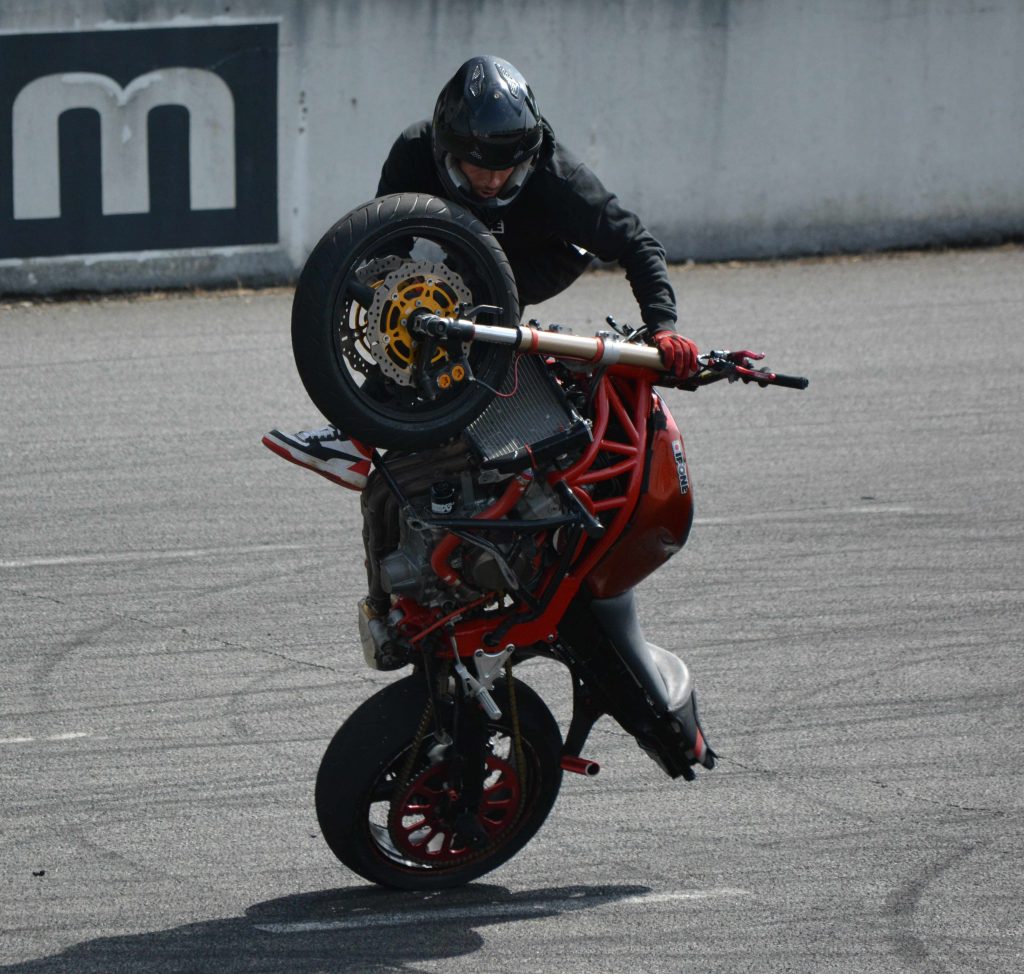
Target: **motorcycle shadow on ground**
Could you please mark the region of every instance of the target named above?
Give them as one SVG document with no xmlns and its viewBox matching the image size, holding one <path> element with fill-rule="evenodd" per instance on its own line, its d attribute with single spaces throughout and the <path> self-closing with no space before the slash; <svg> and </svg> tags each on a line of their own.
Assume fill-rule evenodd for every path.
<svg viewBox="0 0 1024 974">
<path fill-rule="evenodd" d="M 120 970 L 141 974 L 174 971 L 213 971 L 230 974 L 259 970 L 306 974 L 325 971 L 381 972 L 414 970 L 417 963 L 469 955 L 484 947 L 482 927 L 538 919 L 605 906 L 652 892 L 647 886 L 606 885 L 554 887 L 514 893 L 497 885 L 474 884 L 455 890 L 432 894 L 395 892 L 373 887 L 326 891 L 289 896 L 252 905 L 244 916 L 185 925 L 168 930 L 85 941 L 50 957 L 0 967 L 2 974 L 47 974 L 73 971 L 77 974 L 97 974 Z"/>
</svg>

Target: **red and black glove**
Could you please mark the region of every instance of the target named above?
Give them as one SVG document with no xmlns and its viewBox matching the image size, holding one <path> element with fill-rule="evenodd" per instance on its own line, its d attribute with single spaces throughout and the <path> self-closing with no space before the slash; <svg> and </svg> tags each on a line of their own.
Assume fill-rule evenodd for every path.
<svg viewBox="0 0 1024 974">
<path fill-rule="evenodd" d="M 671 372 L 679 379 L 687 378 L 698 370 L 698 348 L 693 341 L 668 328 L 660 328 L 653 333 L 652 340 L 660 354 L 666 370 Z"/>
</svg>

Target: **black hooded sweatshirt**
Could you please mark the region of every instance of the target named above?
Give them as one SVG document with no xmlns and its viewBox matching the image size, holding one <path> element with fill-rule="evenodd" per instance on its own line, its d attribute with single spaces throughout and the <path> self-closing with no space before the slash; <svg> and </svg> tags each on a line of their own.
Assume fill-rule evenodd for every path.
<svg viewBox="0 0 1024 974">
<path fill-rule="evenodd" d="M 624 269 L 646 325 L 674 328 L 676 309 L 674 293 L 669 282 L 664 250 L 635 214 L 625 209 L 589 168 L 556 141 L 547 125 L 536 168 L 516 197 L 505 206 L 494 208 L 470 207 L 495 234 L 510 261 L 522 306 L 539 303 L 566 289 L 586 268 L 595 256 L 603 262 L 617 261 Z M 451 199 L 438 174 L 433 155 L 430 121 L 422 121 L 407 128 L 396 140 L 382 169 L 377 196 L 403 192 L 419 192 Z"/>
</svg>

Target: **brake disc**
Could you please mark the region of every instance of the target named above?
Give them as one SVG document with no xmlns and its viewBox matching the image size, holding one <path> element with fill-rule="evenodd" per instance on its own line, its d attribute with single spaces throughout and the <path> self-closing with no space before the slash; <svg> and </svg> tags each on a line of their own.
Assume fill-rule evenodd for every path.
<svg viewBox="0 0 1024 974">
<path fill-rule="evenodd" d="M 355 275 L 361 283 L 376 287 L 381 283 L 387 274 L 401 266 L 403 262 L 401 257 L 394 255 L 387 255 L 370 260 L 355 270 Z"/>
<path fill-rule="evenodd" d="M 442 263 L 408 260 L 388 272 L 376 291 L 366 316 L 365 344 L 383 375 L 400 385 L 413 386 L 416 349 L 408 328 L 410 317 L 414 311 L 421 309 L 444 316 L 452 316 L 460 306 L 472 303 L 472 294 L 457 273 Z M 436 365 L 448 357 L 444 348 L 438 348 L 429 364 Z"/>
<path fill-rule="evenodd" d="M 341 310 L 337 335 L 339 349 L 351 369 L 367 378 L 377 373 L 378 367 L 370 351 L 368 335 L 370 331 L 367 308 L 348 296 Z M 360 283 L 376 289 L 381 286 L 387 274 L 401 266 L 403 262 L 401 257 L 394 255 L 386 255 L 368 261 L 354 271 L 355 276 Z"/>
</svg>

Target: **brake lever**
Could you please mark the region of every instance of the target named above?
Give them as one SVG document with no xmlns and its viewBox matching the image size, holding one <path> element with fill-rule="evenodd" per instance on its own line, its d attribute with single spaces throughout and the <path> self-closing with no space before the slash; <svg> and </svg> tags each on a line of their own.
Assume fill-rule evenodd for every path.
<svg viewBox="0 0 1024 974">
<path fill-rule="evenodd" d="M 738 379 L 746 383 L 754 382 L 762 388 L 772 385 L 801 390 L 808 388 L 809 381 L 806 377 L 781 374 L 767 368 L 757 369 L 749 359 L 757 361 L 765 357 L 763 353 L 758 353 L 747 350 L 725 353 L 725 360 L 732 364 L 727 376 L 730 382 L 734 382 Z M 711 357 L 720 354 L 712 352 Z"/>
<path fill-rule="evenodd" d="M 765 358 L 764 354 L 745 349 L 733 352 L 723 350 L 711 350 L 697 357 L 698 367 L 697 373 L 677 383 L 663 383 L 688 391 L 693 391 L 702 386 L 724 380 L 732 383 L 738 381 L 746 383 L 754 382 L 763 388 L 772 385 L 802 390 L 808 387 L 809 381 L 806 377 L 786 375 L 769 370 L 755 368 L 753 362 Z"/>
<path fill-rule="evenodd" d="M 467 307 L 460 305 L 457 317 L 472 320 L 479 314 L 484 313 L 496 316 L 502 315 L 503 310 L 500 306 L 481 304 Z"/>
<path fill-rule="evenodd" d="M 732 382 L 739 378 L 744 378 L 746 382 L 750 376 L 756 372 L 751 360 L 759 361 L 765 358 L 764 353 L 744 349 L 735 351 L 719 350 L 712 350 L 697 358 L 701 367 L 726 377 Z"/>
</svg>

